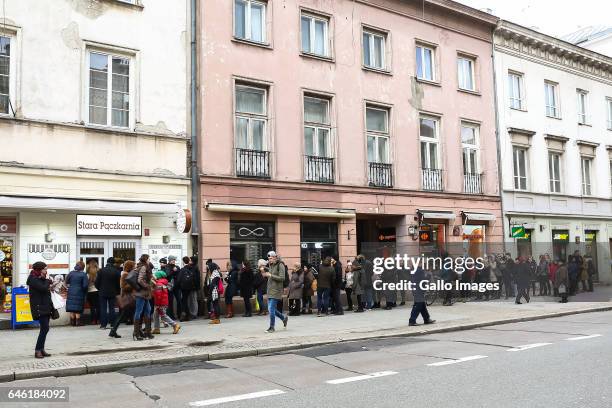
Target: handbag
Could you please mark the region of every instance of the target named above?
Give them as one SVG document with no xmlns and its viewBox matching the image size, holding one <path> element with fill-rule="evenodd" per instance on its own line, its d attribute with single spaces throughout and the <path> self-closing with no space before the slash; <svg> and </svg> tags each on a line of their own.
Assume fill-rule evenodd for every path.
<svg viewBox="0 0 612 408">
<path fill-rule="evenodd" d="M 312 280 L 311 289 L 316 292 L 317 290 L 318 285 L 317 283 L 317 279 Z"/>
<path fill-rule="evenodd" d="M 51 318 L 52 320 L 56 320 L 59 319 L 60 316 L 58 310 L 54 308 L 52 308 L 51 314 Z"/>
<path fill-rule="evenodd" d="M 138 277 L 139 273 L 137 269 L 133 269 L 135 270 L 130 271 L 126 277 L 125 282 L 129 284 L 132 288 L 136 290 L 141 290 L 140 286 L 138 282 Z"/>
<path fill-rule="evenodd" d="M 561 294 L 565 294 L 567 290 L 565 284 L 560 284 L 558 288 L 558 293 Z"/>
</svg>

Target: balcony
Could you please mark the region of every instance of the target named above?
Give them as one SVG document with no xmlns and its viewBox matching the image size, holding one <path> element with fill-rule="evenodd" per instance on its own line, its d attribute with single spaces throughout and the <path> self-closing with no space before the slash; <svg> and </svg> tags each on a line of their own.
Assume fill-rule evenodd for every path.
<svg viewBox="0 0 612 408">
<path fill-rule="evenodd" d="M 443 191 L 442 174 L 442 169 L 424 168 L 420 170 L 422 170 L 422 186 L 423 190 L 432 191 Z"/>
<path fill-rule="evenodd" d="M 481 175 L 477 173 L 464 173 L 464 192 L 470 194 L 483 194 L 482 188 L 482 184 Z"/>
<path fill-rule="evenodd" d="M 369 186 L 376 187 L 385 187 L 389 188 L 393 186 L 393 171 L 392 164 L 386 163 L 368 162 L 368 174 Z"/>
<path fill-rule="evenodd" d="M 304 164 L 305 166 L 304 172 L 306 181 L 309 182 L 333 184 L 335 180 L 334 175 L 334 159 L 332 158 L 316 156 L 312 156 L 306 155 Z"/>
<path fill-rule="evenodd" d="M 236 151 L 235 160 L 236 176 L 240 177 L 263 178 L 270 178 L 270 152 L 265 151 L 237 148 Z"/>
</svg>

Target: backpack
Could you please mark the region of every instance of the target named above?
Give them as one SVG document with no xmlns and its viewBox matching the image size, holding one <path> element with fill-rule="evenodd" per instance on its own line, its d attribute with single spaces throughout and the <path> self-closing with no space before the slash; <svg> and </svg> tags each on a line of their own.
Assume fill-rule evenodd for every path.
<svg viewBox="0 0 612 408">
<path fill-rule="evenodd" d="M 183 269 L 182 274 L 180 281 L 180 286 L 182 290 L 189 290 L 194 289 L 195 285 L 195 271 L 191 268 L 187 267 Z"/>
<path fill-rule="evenodd" d="M 218 286 L 217 288 L 219 296 L 223 295 L 224 293 L 224 288 L 221 277 L 220 279 L 219 277 L 218 282 Z"/>
<path fill-rule="evenodd" d="M 279 262 L 285 269 L 285 275 L 283 285 L 284 289 L 288 287 L 290 282 L 290 278 L 288 273 L 288 269 L 284 263 L 283 262 Z"/>
<path fill-rule="evenodd" d="M 133 270 L 129 272 L 125 279 L 125 282 L 135 290 L 140 290 L 141 288 L 139 283 L 138 282 L 138 275 L 139 273 L 137 269 L 133 269 Z"/>
</svg>

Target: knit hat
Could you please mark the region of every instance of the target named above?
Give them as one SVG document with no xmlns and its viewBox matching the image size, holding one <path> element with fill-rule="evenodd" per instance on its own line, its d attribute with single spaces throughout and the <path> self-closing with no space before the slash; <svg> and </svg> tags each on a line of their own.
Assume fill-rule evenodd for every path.
<svg viewBox="0 0 612 408">
<path fill-rule="evenodd" d="M 39 262 L 35 262 L 32 266 L 32 269 L 35 270 L 42 270 L 46 268 L 47 266 L 47 264 L 41 261 L 37 261 Z"/>
<path fill-rule="evenodd" d="M 160 264 L 168 264 L 168 262 L 166 258 L 161 258 L 159 261 Z"/>
<path fill-rule="evenodd" d="M 268 257 L 276 257 L 277 255 L 275 251 L 269 251 L 267 254 Z"/>
<path fill-rule="evenodd" d="M 155 272 L 154 275 L 156 279 L 165 278 L 167 277 L 167 275 L 164 271 L 160 270 L 159 270 Z"/>
<path fill-rule="evenodd" d="M 177 257 L 173 255 L 169 255 L 168 257 L 168 261 L 176 261 L 177 259 Z"/>
</svg>

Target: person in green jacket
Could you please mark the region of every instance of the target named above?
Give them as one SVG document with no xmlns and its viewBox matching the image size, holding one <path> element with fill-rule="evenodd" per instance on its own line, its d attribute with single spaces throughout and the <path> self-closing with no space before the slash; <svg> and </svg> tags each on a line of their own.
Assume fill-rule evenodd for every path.
<svg viewBox="0 0 612 408">
<path fill-rule="evenodd" d="M 277 304 L 282 301 L 283 292 L 284 288 L 283 285 L 285 278 L 286 268 L 283 263 L 279 262 L 277 254 L 273 251 L 271 251 L 267 254 L 269 262 L 269 271 L 263 273 L 263 277 L 268 278 L 267 288 L 268 300 L 268 309 L 270 317 L 270 325 L 266 332 L 272 334 L 275 330 L 275 316 L 282 320 L 285 328 L 287 327 L 288 320 L 288 316 L 283 315 L 277 308 Z"/>
</svg>

